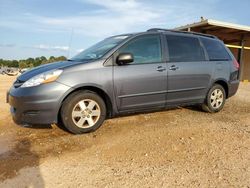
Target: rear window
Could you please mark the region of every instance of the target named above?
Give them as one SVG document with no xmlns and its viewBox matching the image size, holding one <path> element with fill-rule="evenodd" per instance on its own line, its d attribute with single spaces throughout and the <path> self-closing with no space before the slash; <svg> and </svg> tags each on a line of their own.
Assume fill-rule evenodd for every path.
<svg viewBox="0 0 250 188">
<path fill-rule="evenodd" d="M 222 43 L 216 40 L 204 38 L 201 38 L 201 40 L 208 54 L 210 62 L 211 61 L 218 61 L 229 60 L 231 59 L 227 51 Z"/>
<path fill-rule="evenodd" d="M 202 49 L 199 41 L 198 38 L 182 36 L 167 35 L 166 37 L 167 39 L 169 54 L 169 60 L 172 62 L 183 62 L 204 61 L 205 59 L 205 57 L 203 49 Z"/>
</svg>

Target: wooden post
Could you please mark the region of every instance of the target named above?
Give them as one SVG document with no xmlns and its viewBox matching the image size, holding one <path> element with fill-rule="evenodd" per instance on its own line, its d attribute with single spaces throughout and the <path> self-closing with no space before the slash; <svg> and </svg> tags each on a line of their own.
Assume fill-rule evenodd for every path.
<svg viewBox="0 0 250 188">
<path fill-rule="evenodd" d="M 240 65 L 239 75 L 239 79 L 242 80 L 243 78 L 243 72 L 244 64 L 243 60 L 244 54 L 244 44 L 245 46 L 244 34 L 241 39 L 240 44 L 241 47 L 238 51 L 238 61 Z"/>
</svg>

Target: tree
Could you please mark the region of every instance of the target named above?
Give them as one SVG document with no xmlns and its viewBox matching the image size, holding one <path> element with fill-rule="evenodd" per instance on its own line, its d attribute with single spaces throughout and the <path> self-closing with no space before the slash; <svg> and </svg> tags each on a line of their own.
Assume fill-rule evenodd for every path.
<svg viewBox="0 0 250 188">
<path fill-rule="evenodd" d="M 33 65 L 35 67 L 41 65 L 42 62 L 40 57 L 36 57 L 38 58 L 35 58 Z"/>
<path fill-rule="evenodd" d="M 19 63 L 19 68 L 21 69 L 29 67 L 28 66 L 25 61 L 21 60 Z"/>
<path fill-rule="evenodd" d="M 45 64 L 57 61 L 62 61 L 66 60 L 66 57 L 62 56 L 58 57 L 50 56 L 50 58 L 48 59 L 44 56 L 40 56 L 42 57 L 30 58 L 29 58 L 25 60 L 18 60 L 20 61 L 14 60 L 6 60 L 0 59 L 0 66 L 14 67 L 25 68 L 30 67 L 34 67 L 38 66 L 42 64 Z"/>
<path fill-rule="evenodd" d="M 13 61 L 9 61 L 8 63 L 10 66 L 11 67 L 18 67 L 19 65 L 17 64 L 19 64 L 17 60 L 11 60 Z"/>
<path fill-rule="evenodd" d="M 55 59 L 58 61 L 64 61 L 68 59 L 64 56 L 59 56 L 59 57 Z"/>
<path fill-rule="evenodd" d="M 41 56 L 40 59 L 42 62 L 45 61 L 47 61 L 47 58 L 45 56 Z"/>
<path fill-rule="evenodd" d="M 55 57 L 54 56 L 50 56 L 49 61 L 50 63 L 55 61 Z"/>
<path fill-rule="evenodd" d="M 4 66 L 3 59 L 0 59 L 0 66 Z"/>
<path fill-rule="evenodd" d="M 42 64 L 46 64 L 48 61 L 46 57 L 42 56 L 40 57 L 41 63 Z"/>
<path fill-rule="evenodd" d="M 26 64 L 27 63 L 29 67 L 34 64 L 35 60 L 34 58 L 29 58 L 26 60 Z"/>
</svg>

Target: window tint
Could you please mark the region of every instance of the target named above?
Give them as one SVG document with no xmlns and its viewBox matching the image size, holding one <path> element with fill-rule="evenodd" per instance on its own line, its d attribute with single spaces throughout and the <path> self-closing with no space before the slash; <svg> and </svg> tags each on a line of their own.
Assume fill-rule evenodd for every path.
<svg viewBox="0 0 250 188">
<path fill-rule="evenodd" d="M 167 38 L 169 53 L 169 60 L 172 62 L 181 62 L 200 61 L 204 61 L 205 59 L 204 51 L 203 50 L 200 45 L 199 40 L 196 38 L 191 37 L 179 36 L 168 35 Z"/>
<path fill-rule="evenodd" d="M 160 62 L 162 61 L 161 48 L 160 37 L 157 35 L 153 36 L 145 36 L 135 39 L 131 41 L 119 50 L 120 53 L 132 53 L 134 57 L 134 61 L 133 64 L 152 63 L 156 62 Z"/>
<path fill-rule="evenodd" d="M 203 38 L 201 38 L 201 40 L 203 44 L 204 45 L 209 57 L 209 58 L 211 61 L 216 60 L 227 60 L 231 59 L 223 44 L 216 40 L 209 39 Z"/>
</svg>

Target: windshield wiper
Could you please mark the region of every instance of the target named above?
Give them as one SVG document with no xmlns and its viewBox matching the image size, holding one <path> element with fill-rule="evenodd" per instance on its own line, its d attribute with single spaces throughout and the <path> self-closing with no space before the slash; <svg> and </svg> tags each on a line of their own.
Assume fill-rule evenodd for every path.
<svg viewBox="0 0 250 188">
<path fill-rule="evenodd" d="M 78 58 L 80 59 L 74 59 L 72 60 L 71 58 L 71 61 L 84 61 L 97 60 L 93 58 L 91 59 L 92 58 L 86 59 L 82 59 Z"/>
</svg>

